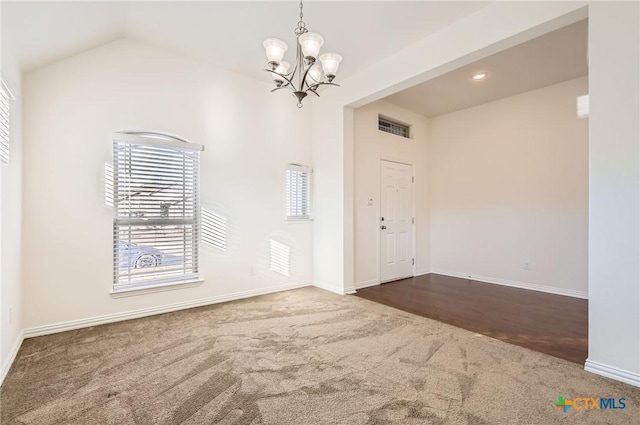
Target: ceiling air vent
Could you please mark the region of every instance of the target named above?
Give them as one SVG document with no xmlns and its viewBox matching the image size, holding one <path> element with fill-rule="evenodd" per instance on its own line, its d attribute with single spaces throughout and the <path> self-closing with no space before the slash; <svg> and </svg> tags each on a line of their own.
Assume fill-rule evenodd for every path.
<svg viewBox="0 0 640 425">
<path fill-rule="evenodd" d="M 382 116 L 379 116 L 379 130 L 406 138 L 410 138 L 410 135 L 409 131 L 410 127 L 411 126 L 394 121 Z"/>
</svg>

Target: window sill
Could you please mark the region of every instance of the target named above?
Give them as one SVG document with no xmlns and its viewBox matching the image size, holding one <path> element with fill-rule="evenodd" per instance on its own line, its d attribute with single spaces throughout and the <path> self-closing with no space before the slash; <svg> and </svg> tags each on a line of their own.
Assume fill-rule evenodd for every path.
<svg viewBox="0 0 640 425">
<path fill-rule="evenodd" d="M 176 282 L 157 284 L 152 284 L 147 286 L 135 288 L 116 290 L 112 290 L 109 292 L 112 298 L 119 298 L 128 297 L 166 291 L 196 287 L 201 285 L 204 281 L 204 279 L 196 279 L 185 281 Z"/>
<path fill-rule="evenodd" d="M 305 223 L 314 221 L 314 219 L 312 218 L 287 218 L 284 220 L 288 223 Z"/>
</svg>

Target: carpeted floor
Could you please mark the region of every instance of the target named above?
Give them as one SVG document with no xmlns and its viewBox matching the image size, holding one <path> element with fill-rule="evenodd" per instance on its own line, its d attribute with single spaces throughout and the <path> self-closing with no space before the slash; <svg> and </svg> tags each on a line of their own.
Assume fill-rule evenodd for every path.
<svg viewBox="0 0 640 425">
<path fill-rule="evenodd" d="M 270 295 L 26 340 L 2 388 L 0 398 L 1 424 L 80 424 L 84 425 L 175 424 L 289 424 L 293 425 L 426 424 L 512 425 L 517 424 L 640 424 L 640 389 L 588 373 L 575 364 L 355 297 L 335 295 L 312 287 Z M 626 410 L 569 410 L 566 414 L 553 405 L 559 397 L 626 397 Z"/>
</svg>

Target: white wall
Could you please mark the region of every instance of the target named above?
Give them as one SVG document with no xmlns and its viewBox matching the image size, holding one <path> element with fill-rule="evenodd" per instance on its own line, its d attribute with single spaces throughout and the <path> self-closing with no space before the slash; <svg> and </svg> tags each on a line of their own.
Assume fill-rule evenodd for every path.
<svg viewBox="0 0 640 425">
<path fill-rule="evenodd" d="M 588 119 L 578 119 L 576 112 L 576 96 L 588 94 L 588 77 L 583 77 L 430 119 L 429 124 L 429 186 L 430 190 L 432 269 L 436 273 L 523 285 L 569 295 L 587 296 L 588 212 Z M 525 270 L 525 262 L 529 263 L 530 270 Z"/>
<path fill-rule="evenodd" d="M 62 322 L 156 307 L 171 304 L 311 283 L 311 226 L 310 222 L 289 224 L 285 220 L 284 170 L 287 163 L 311 164 L 311 150 L 307 141 L 310 122 L 308 109 L 298 110 L 288 93 L 269 93 L 270 85 L 217 69 L 195 61 L 131 41 L 121 40 L 81 54 L 27 74 L 24 79 L 25 114 L 24 119 L 24 286 L 25 308 L 24 325 L 26 329 Z M 199 287 L 114 299 L 109 294 L 112 284 L 112 210 L 104 204 L 103 163 L 111 161 L 111 132 L 139 128 L 161 130 L 180 135 L 205 146 L 202 156 L 201 196 L 204 206 L 212 207 L 229 218 L 229 247 L 226 253 L 204 246 L 201 253 L 201 268 L 205 282 Z M 279 238 L 292 246 L 292 276 L 287 278 L 269 271 L 266 256 L 267 241 L 269 237 Z M 256 275 L 250 275 L 250 267 L 257 267 Z"/>
<path fill-rule="evenodd" d="M 322 93 L 322 102 L 310 102 L 313 117 L 322 117 L 322 119 L 313 119 L 311 130 L 313 163 L 314 169 L 314 210 L 313 233 L 313 281 L 315 285 L 337 293 L 353 292 L 353 281 L 346 277 L 348 266 L 345 261 L 345 238 L 349 238 L 350 227 L 345 230 L 344 213 L 347 199 L 343 190 L 336 190 L 345 184 L 345 178 L 350 178 L 343 173 L 345 156 L 342 141 L 351 128 L 349 123 L 345 124 L 345 116 L 352 117 L 352 113 L 345 113 L 345 108 L 332 103 L 328 95 L 332 92 L 328 90 Z"/>
<path fill-rule="evenodd" d="M 414 269 L 417 274 L 430 272 L 429 251 L 429 232 L 427 144 L 427 119 L 423 116 L 384 101 L 378 101 L 355 110 L 354 119 L 354 143 L 355 185 L 354 190 L 355 230 L 355 284 L 356 288 L 379 283 L 379 256 L 380 160 L 383 159 L 412 164 L 414 168 L 415 182 L 414 186 L 415 202 L 415 250 L 414 255 L 416 262 Z M 407 139 L 378 130 L 378 118 L 379 114 L 407 124 L 411 124 L 411 139 Z M 368 198 L 373 198 L 373 205 L 368 206 Z"/>
<path fill-rule="evenodd" d="M 0 384 L 8 369 L 21 340 L 22 322 L 21 254 L 22 206 L 22 178 L 21 73 L 13 54 L 5 43 L 9 40 L 2 40 L 2 47 L 0 69 L 4 78 L 16 97 L 11 106 L 10 160 L 8 164 L 0 163 L 0 320 Z"/>
<path fill-rule="evenodd" d="M 589 17 L 590 103 L 590 144 L 589 293 L 589 356 L 586 369 L 640 385 L 640 122 L 640 5 L 636 3 L 594 3 L 590 4 Z"/>
</svg>

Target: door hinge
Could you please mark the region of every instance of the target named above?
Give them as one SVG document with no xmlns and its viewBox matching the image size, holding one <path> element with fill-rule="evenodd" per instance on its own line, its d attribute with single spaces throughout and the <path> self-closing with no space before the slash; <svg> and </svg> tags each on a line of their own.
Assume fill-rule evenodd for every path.
<svg viewBox="0 0 640 425">
<path fill-rule="evenodd" d="M 414 176 L 412 176 L 412 183 L 414 183 Z"/>
<path fill-rule="evenodd" d="M 416 218 L 412 217 L 412 224 L 415 224 L 415 219 Z"/>
<path fill-rule="evenodd" d="M 415 260 L 416 259 L 412 258 L 412 265 L 415 265 Z"/>
</svg>

